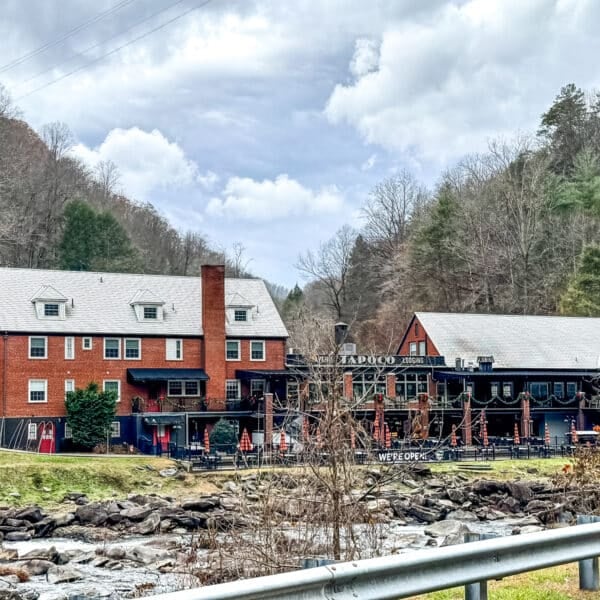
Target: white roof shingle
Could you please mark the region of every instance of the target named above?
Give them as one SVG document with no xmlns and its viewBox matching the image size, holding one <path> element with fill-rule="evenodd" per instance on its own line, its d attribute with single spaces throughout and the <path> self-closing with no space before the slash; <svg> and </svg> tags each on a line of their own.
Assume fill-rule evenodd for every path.
<svg viewBox="0 0 600 600">
<path fill-rule="evenodd" d="M 587 369 L 594 370 L 600 368 L 600 318 L 541 316 L 439 313 L 417 312 L 416 316 L 448 366 L 454 366 L 455 358 L 462 358 L 467 365 L 470 361 L 476 366 L 478 356 L 494 356 L 494 368 L 517 369 Z"/>
<path fill-rule="evenodd" d="M 0 331 L 97 334 L 177 335 L 196 336 L 202 335 L 201 277 L 106 273 L 10 268 L 0 268 Z M 263 281 L 259 279 L 225 279 L 225 297 L 238 293 L 255 305 L 256 316 L 251 323 L 244 326 L 226 325 L 226 335 L 262 337 L 288 337 L 287 331 Z M 38 319 L 32 300 L 45 286 L 59 291 L 66 300 L 66 320 Z M 145 298 L 163 302 L 164 321 L 138 321 L 131 301 Z"/>
</svg>

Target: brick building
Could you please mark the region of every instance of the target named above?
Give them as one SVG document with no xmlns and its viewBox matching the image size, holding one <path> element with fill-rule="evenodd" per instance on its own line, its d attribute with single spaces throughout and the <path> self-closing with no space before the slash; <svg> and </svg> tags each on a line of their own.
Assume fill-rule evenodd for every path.
<svg viewBox="0 0 600 600">
<path fill-rule="evenodd" d="M 0 388 L 2 417 L 0 435 L 1 446 L 37 448 L 52 435 L 54 448 L 68 448 L 70 433 L 65 421 L 65 393 L 93 381 L 106 390 L 115 390 L 119 397 L 117 415 L 111 433 L 114 443 L 129 443 L 151 452 L 170 444 L 183 445 L 198 439 L 222 416 L 256 430 L 262 417 L 262 427 L 269 428 L 263 413 L 270 410 L 257 400 L 270 392 L 265 374 L 284 370 L 287 331 L 262 279 L 225 279 L 223 266 L 202 266 L 201 277 L 183 277 L 0 268 L 0 334 Z"/>
</svg>

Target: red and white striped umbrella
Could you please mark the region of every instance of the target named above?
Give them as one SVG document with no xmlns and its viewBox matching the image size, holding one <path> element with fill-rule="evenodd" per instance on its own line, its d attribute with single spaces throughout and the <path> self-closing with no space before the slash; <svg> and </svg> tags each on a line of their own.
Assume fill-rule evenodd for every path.
<svg viewBox="0 0 600 600">
<path fill-rule="evenodd" d="M 489 443 L 487 428 L 487 422 L 485 412 L 486 411 L 482 409 L 480 417 L 481 428 L 482 442 L 484 447 L 488 447 Z"/>
<path fill-rule="evenodd" d="M 287 452 L 288 448 L 285 431 L 281 429 L 280 438 L 279 451 L 283 453 L 283 452 Z"/>
<path fill-rule="evenodd" d="M 450 440 L 450 445 L 455 448 L 458 444 L 457 436 L 456 431 L 456 425 L 454 424 L 453 423 L 452 428 Z"/>
<path fill-rule="evenodd" d="M 205 427 L 204 432 L 204 449 L 207 454 L 210 453 L 210 444 L 208 428 Z"/>
<path fill-rule="evenodd" d="M 544 440 L 544 442 L 546 446 L 550 446 L 551 442 L 549 426 L 547 422 L 545 425 Z"/>
<path fill-rule="evenodd" d="M 577 444 L 578 442 L 578 436 L 575 428 L 575 424 L 576 423 L 572 422 L 571 429 L 571 441 L 573 444 Z"/>
<path fill-rule="evenodd" d="M 350 441 L 351 449 L 356 449 L 356 437 L 355 432 L 353 428 L 351 428 L 350 431 Z"/>
<path fill-rule="evenodd" d="M 303 441 L 306 442 L 309 440 L 309 425 L 308 418 L 304 417 L 302 425 L 302 431 Z"/>
<path fill-rule="evenodd" d="M 520 440 L 519 430 L 518 423 L 515 422 L 514 427 L 514 438 L 513 436 L 514 445 L 520 445 L 521 441 Z"/>
<path fill-rule="evenodd" d="M 322 448 L 323 445 L 322 440 L 321 434 L 320 427 L 317 427 L 316 434 L 316 443 L 318 448 Z"/>
<path fill-rule="evenodd" d="M 373 427 L 373 439 L 377 442 L 381 441 L 380 440 L 380 416 L 379 412 L 376 412 Z"/>
<path fill-rule="evenodd" d="M 240 451 L 245 452 L 249 452 L 253 450 L 253 446 L 251 442 L 249 434 L 246 428 L 244 428 L 240 440 Z"/>
<path fill-rule="evenodd" d="M 391 448 L 391 434 L 390 429 L 386 421 L 384 424 L 384 431 L 385 447 L 387 448 Z"/>
</svg>

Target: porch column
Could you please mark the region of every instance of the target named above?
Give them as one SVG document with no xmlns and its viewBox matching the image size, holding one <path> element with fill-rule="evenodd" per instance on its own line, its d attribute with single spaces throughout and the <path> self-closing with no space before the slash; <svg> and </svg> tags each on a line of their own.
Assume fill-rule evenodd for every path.
<svg viewBox="0 0 600 600">
<path fill-rule="evenodd" d="M 388 373 L 386 376 L 386 396 L 389 398 L 395 398 L 396 394 L 396 373 Z"/>
<path fill-rule="evenodd" d="M 429 400 L 428 395 L 424 394 L 419 396 L 419 407 L 421 426 L 421 439 L 428 439 L 429 433 Z"/>
<path fill-rule="evenodd" d="M 270 451 L 272 446 L 273 432 L 273 393 L 265 393 L 264 398 L 264 447 L 265 451 Z"/>
<path fill-rule="evenodd" d="M 522 398 L 521 403 L 522 414 L 521 415 L 521 437 L 522 439 L 530 437 L 530 422 L 531 418 L 530 407 L 530 399 L 528 393 L 525 393 Z"/>
<path fill-rule="evenodd" d="M 470 396 L 471 395 L 467 394 L 467 398 L 463 402 L 463 426 L 462 426 L 464 438 L 464 444 L 467 446 L 472 446 L 472 420 L 471 401 Z"/>
<path fill-rule="evenodd" d="M 579 391 L 581 392 L 577 392 L 578 404 L 577 425 L 577 429 L 581 431 L 581 430 L 585 430 L 585 418 L 583 410 L 585 407 L 586 401 L 584 392 Z"/>
<path fill-rule="evenodd" d="M 353 396 L 353 381 L 352 372 L 351 371 L 347 372 L 344 372 L 343 377 L 343 388 L 344 398 L 347 400 L 352 400 Z"/>
</svg>

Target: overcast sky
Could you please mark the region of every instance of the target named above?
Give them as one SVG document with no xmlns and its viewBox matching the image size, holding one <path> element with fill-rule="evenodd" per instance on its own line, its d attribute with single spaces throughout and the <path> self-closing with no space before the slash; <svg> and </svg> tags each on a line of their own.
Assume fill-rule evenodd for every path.
<svg viewBox="0 0 600 600">
<path fill-rule="evenodd" d="M 8 87 L 27 120 L 35 129 L 50 121 L 66 121 L 79 143 L 73 151 L 88 164 L 110 159 L 119 166 L 122 190 L 133 199 L 151 202 L 178 227 L 199 230 L 221 249 L 242 242 L 254 273 L 288 286 L 302 280 L 293 266 L 299 253 L 330 237 L 345 222 L 360 226 L 359 207 L 375 184 L 399 169 L 407 169 L 431 186 L 441 172 L 466 153 L 484 150 L 490 138 L 535 130 L 540 116 L 564 84 L 573 82 L 586 89 L 599 88 L 600 2 L 589 0 L 217 0 L 133 0 L 2 0 L 0 7 L 0 81 Z M 173 23 L 96 62 L 92 61 L 172 19 Z M 50 47 L 9 68 L 5 67 L 46 43 Z M 41 90 L 36 89 L 86 64 L 85 68 Z M 55 43 L 72 29 L 78 30 L 61 43 Z"/>
</svg>

